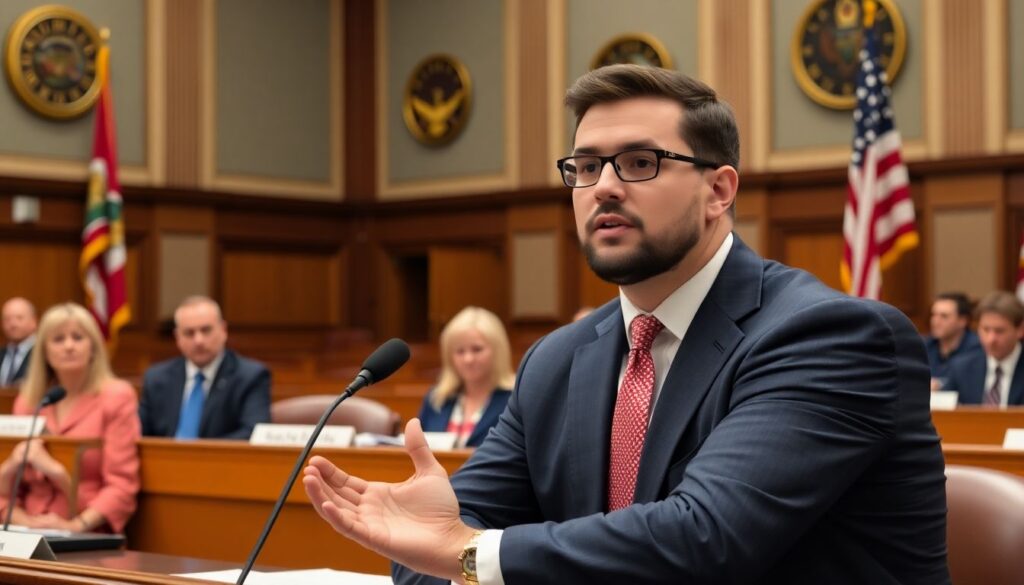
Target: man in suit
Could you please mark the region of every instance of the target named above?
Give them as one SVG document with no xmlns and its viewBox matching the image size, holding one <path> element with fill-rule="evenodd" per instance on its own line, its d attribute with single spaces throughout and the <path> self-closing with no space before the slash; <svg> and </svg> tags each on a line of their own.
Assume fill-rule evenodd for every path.
<svg viewBox="0 0 1024 585">
<path fill-rule="evenodd" d="M 981 353 L 982 349 L 977 334 L 969 328 L 972 314 L 971 303 L 964 293 L 956 292 L 947 292 L 937 296 L 932 305 L 930 313 L 930 335 L 925 338 L 925 344 L 931 371 L 933 389 L 939 389 L 946 383 L 948 376 L 948 362 L 958 356 L 973 352 Z"/>
<path fill-rule="evenodd" d="M 1003 291 L 993 291 L 978 304 L 978 335 L 984 352 L 973 352 L 959 356 L 950 361 L 945 389 L 959 391 L 959 404 L 980 404 L 997 408 L 1024 404 L 1024 367 L 1018 367 L 1021 350 L 1021 339 L 1024 334 L 1024 307 L 1014 294 Z"/>
<path fill-rule="evenodd" d="M 270 391 L 271 375 L 263 364 L 241 356 L 226 348 L 227 327 L 218 304 L 208 297 L 194 296 L 184 300 L 175 312 L 175 339 L 182 356 L 153 365 L 145 372 L 139 410 L 143 435 L 175 437 L 183 439 L 203 438 L 248 439 L 256 423 L 270 421 Z"/>
<path fill-rule="evenodd" d="M 12 386 L 17 384 L 26 374 L 28 363 L 35 341 L 35 334 L 37 326 L 37 317 L 34 305 L 26 299 L 21 297 L 13 297 L 5 302 L 0 313 L 4 335 L 7 342 L 0 365 L 0 386 Z"/>
<path fill-rule="evenodd" d="M 304 485 L 317 511 L 340 533 L 430 578 L 395 565 L 395 583 L 626 583 L 947 584 L 944 463 L 929 411 L 928 367 L 922 341 L 909 320 L 889 305 L 845 297 L 805 273 L 758 257 L 732 232 L 739 145 L 733 113 L 708 86 L 675 71 L 622 65 L 601 68 L 580 77 L 565 99 L 578 117 L 573 156 L 558 163 L 572 194 L 578 233 L 589 264 L 598 275 L 620 285 L 620 298 L 537 342 L 524 356 L 510 403 L 485 441 L 450 481 L 427 447 L 415 419 L 406 426 L 406 446 L 416 470 L 412 478 L 396 486 L 353 477 L 317 456 L 305 470 Z"/>
</svg>

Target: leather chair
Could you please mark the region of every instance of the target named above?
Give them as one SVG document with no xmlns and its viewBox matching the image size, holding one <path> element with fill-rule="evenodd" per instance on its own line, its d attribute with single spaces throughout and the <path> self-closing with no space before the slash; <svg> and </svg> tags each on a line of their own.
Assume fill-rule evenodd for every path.
<svg viewBox="0 0 1024 585">
<path fill-rule="evenodd" d="M 397 436 L 401 428 L 399 415 L 386 406 L 373 400 L 354 396 L 347 399 L 334 411 L 327 423 L 334 425 L 347 425 L 355 427 L 357 433 L 366 432 L 390 436 Z M 271 404 L 271 419 L 273 423 L 288 424 L 316 424 L 324 412 L 337 397 L 333 395 L 306 395 L 276 401 Z"/>
<path fill-rule="evenodd" d="M 1024 478 L 994 470 L 967 466 L 947 465 L 948 547 L 948 561 L 954 585 L 1018 585 L 1024 582 Z"/>
</svg>

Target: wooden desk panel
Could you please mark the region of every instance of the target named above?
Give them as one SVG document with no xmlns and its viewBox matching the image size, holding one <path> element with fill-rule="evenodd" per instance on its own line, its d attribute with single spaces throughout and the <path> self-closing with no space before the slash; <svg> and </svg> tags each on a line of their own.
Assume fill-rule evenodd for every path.
<svg viewBox="0 0 1024 585">
<path fill-rule="evenodd" d="M 168 439 L 145 438 L 140 444 L 142 467 L 142 486 L 137 513 L 126 529 L 129 547 L 135 550 L 243 563 L 267 518 L 300 449 L 252 446 L 240 441 L 205 441 L 181 442 Z M 293 568 L 328 567 L 367 573 L 386 574 L 389 570 L 389 562 L 337 534 L 315 513 L 300 483 L 295 482 L 277 523 L 258 560 L 262 564 Z M 370 449 L 325 449 L 317 451 L 351 473 L 373 480 L 402 481 L 412 474 L 413 467 L 403 450 L 390 448 Z M 439 454 L 439 460 L 450 474 L 461 466 L 469 451 Z"/>
<path fill-rule="evenodd" d="M 1002 445 L 1005 432 L 1008 428 L 1024 428 L 1024 408 L 1015 408 L 1004 410 L 976 407 L 960 407 L 952 411 L 932 411 L 932 419 L 943 443 L 964 444 L 979 444 Z"/>
</svg>

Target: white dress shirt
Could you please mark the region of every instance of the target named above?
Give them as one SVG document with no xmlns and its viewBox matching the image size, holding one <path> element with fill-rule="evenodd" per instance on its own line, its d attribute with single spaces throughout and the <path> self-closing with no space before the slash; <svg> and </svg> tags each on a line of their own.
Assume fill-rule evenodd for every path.
<svg viewBox="0 0 1024 585">
<path fill-rule="evenodd" d="M 655 387 L 650 412 L 652 416 L 668 372 L 682 341 L 698 310 L 716 279 L 731 249 L 734 238 L 730 232 L 715 254 L 703 268 L 670 295 L 651 313 L 664 325 L 664 329 L 655 337 L 651 350 L 655 366 Z M 478 540 L 476 562 L 479 585 L 505 585 L 500 568 L 500 543 L 503 530 L 485 530 Z M 628 343 L 632 348 L 632 340 L 629 335 L 631 321 L 643 312 L 634 305 L 620 289 L 620 301 Z M 628 354 L 623 356 L 618 382 L 620 387 L 628 362 Z"/>
<path fill-rule="evenodd" d="M 995 380 L 995 371 L 997 366 L 1001 367 L 1002 371 L 1002 375 L 999 389 L 1000 395 L 1000 408 L 1006 408 L 1008 405 L 1010 386 L 1021 352 L 1021 346 L 1018 342 L 1012 351 L 1007 357 L 1000 361 L 990 356 L 987 356 L 987 368 L 982 400 L 983 403 Z"/>
</svg>

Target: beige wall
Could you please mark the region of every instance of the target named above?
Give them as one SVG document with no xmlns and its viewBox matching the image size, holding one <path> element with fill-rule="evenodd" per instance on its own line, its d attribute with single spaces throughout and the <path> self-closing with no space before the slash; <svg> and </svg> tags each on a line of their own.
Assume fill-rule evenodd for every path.
<svg viewBox="0 0 1024 585">
<path fill-rule="evenodd" d="M 235 174 L 327 182 L 330 178 L 331 157 L 330 116 L 330 13 L 328 0 L 305 0 L 298 2 L 283 0 L 218 0 L 216 8 L 216 167 L 218 174 Z"/>
<path fill-rule="evenodd" d="M 1007 25 L 1009 32 L 1009 41 L 1008 48 L 1009 54 L 1008 63 L 1010 87 L 1010 127 L 1016 129 L 1024 129 L 1024 0 L 1007 0 L 1009 15 Z"/>
</svg>

